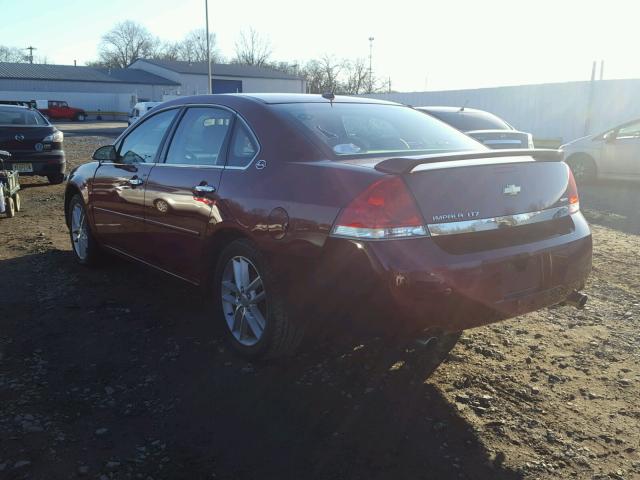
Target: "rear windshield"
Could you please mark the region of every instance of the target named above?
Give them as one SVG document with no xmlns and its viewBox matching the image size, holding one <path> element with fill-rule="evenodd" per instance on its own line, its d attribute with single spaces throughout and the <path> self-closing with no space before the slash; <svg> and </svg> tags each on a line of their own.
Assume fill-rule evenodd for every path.
<svg viewBox="0 0 640 480">
<path fill-rule="evenodd" d="M 392 154 L 412 155 L 425 153 L 485 149 L 481 144 L 450 127 L 422 113 L 408 107 L 392 105 L 373 104 L 330 103 L 298 103 L 273 105 L 273 108 L 290 121 L 300 126 L 327 145 L 337 156 L 383 155 Z"/>
<path fill-rule="evenodd" d="M 457 129 L 464 132 L 479 130 L 512 130 L 512 127 L 500 118 L 488 112 L 480 112 L 458 111 L 454 112 L 428 111 L 429 114 L 447 123 Z"/>
<path fill-rule="evenodd" d="M 30 125 L 34 126 L 41 125 L 47 125 L 47 123 L 43 116 L 36 111 L 16 108 L 4 108 L 0 107 L 0 125 Z"/>
</svg>

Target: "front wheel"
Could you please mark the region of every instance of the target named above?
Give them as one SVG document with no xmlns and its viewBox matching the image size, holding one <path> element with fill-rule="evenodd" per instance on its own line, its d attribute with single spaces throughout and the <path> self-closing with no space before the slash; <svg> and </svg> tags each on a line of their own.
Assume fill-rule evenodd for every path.
<svg viewBox="0 0 640 480">
<path fill-rule="evenodd" d="M 15 210 L 16 212 L 20 212 L 21 210 L 21 199 L 20 194 L 16 192 L 13 198 L 14 198 Z"/>
<path fill-rule="evenodd" d="M 242 239 L 231 242 L 223 251 L 217 263 L 213 286 L 218 305 L 218 311 L 223 320 L 223 327 L 230 343 L 235 350 L 244 356 L 253 359 L 283 356 L 294 352 L 301 342 L 303 333 L 301 326 L 290 319 L 287 310 L 285 299 L 278 280 L 267 259 L 251 242 Z"/>
<path fill-rule="evenodd" d="M 77 121 L 84 122 L 86 119 L 86 115 L 81 113 L 80 113 L 76 115 L 75 120 Z"/>
<path fill-rule="evenodd" d="M 82 265 L 89 266 L 93 266 L 98 262 L 100 255 L 99 247 L 92 233 L 89 225 L 85 207 L 81 196 L 77 193 L 70 201 L 68 209 L 68 222 L 73 253 L 76 261 Z"/>
<path fill-rule="evenodd" d="M 572 171 L 576 182 L 581 183 L 589 182 L 595 180 L 597 173 L 597 169 L 594 159 L 587 155 L 578 154 L 571 157 L 566 162 Z"/>
<path fill-rule="evenodd" d="M 15 215 L 15 206 L 14 199 L 10 197 L 9 196 L 6 200 L 5 211 L 7 217 L 12 219 Z"/>
</svg>

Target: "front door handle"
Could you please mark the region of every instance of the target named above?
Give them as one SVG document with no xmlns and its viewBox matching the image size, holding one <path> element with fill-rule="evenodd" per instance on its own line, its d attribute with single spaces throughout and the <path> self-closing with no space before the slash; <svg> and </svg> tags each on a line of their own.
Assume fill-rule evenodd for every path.
<svg viewBox="0 0 640 480">
<path fill-rule="evenodd" d="M 128 183 L 133 186 L 138 186 L 143 184 L 143 180 L 136 177 L 135 177 L 128 179 Z"/>
<path fill-rule="evenodd" d="M 212 193 L 216 191 L 216 187 L 211 185 L 198 185 L 194 187 L 194 191 L 200 193 Z"/>
</svg>

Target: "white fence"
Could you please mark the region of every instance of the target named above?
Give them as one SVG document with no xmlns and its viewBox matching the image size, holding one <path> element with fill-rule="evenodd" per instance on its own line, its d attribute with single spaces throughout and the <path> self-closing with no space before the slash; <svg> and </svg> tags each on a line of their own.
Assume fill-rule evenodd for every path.
<svg viewBox="0 0 640 480">
<path fill-rule="evenodd" d="M 587 134 L 596 133 L 629 120 L 640 117 L 640 80 L 610 80 L 515 86 L 465 90 L 377 94 L 366 96 L 403 103 L 415 106 L 466 106 L 489 111 L 503 118 L 518 129 L 530 132 L 538 139 L 557 139 L 564 143 Z"/>
</svg>

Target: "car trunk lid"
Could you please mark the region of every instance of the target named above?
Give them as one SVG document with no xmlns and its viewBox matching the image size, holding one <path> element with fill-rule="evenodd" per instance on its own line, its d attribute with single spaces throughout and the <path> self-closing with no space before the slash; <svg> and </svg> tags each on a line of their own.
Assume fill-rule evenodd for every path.
<svg viewBox="0 0 640 480">
<path fill-rule="evenodd" d="M 48 135 L 52 133 L 52 126 L 10 126 L 0 125 L 0 150 L 5 150 L 14 154 L 38 151 L 37 145 L 42 145 L 42 140 Z"/>
</svg>

